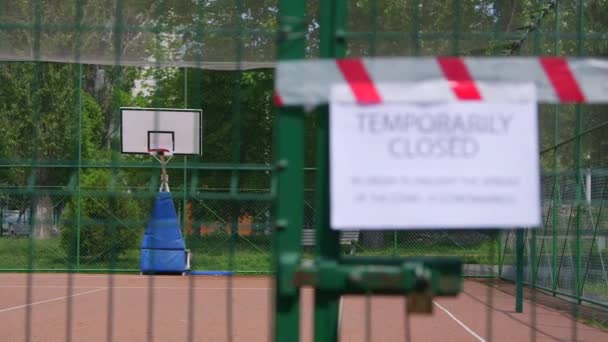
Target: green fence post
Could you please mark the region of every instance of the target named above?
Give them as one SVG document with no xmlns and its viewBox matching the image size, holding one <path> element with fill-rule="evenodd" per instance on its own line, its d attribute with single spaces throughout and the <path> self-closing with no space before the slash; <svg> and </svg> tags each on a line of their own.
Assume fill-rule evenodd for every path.
<svg viewBox="0 0 608 342">
<path fill-rule="evenodd" d="M 393 256 L 397 256 L 398 239 L 397 238 L 397 231 L 394 230 L 393 233 Z"/>
<path fill-rule="evenodd" d="M 581 285 L 582 281 L 582 229 L 583 229 L 581 208 L 583 202 L 582 189 L 584 185 L 583 176 L 583 141 L 584 119 L 584 114 L 581 105 L 577 105 L 576 110 L 576 156 L 576 193 L 575 191 L 577 212 L 576 227 L 576 296 L 578 304 L 581 304 L 581 298 L 582 290 Z M 579 56 L 582 56 L 584 51 L 584 10 L 583 1 L 579 0 L 577 4 L 577 51 Z M 578 317 L 578 307 L 576 313 Z"/>
<path fill-rule="evenodd" d="M 523 312 L 523 283 L 524 269 L 523 271 L 524 263 L 524 229 L 517 229 L 516 234 L 516 312 L 520 313 Z"/>
<path fill-rule="evenodd" d="M 530 238 L 530 247 L 529 245 L 530 261 L 529 270 L 531 270 L 530 275 L 532 280 L 529 282 L 531 289 L 535 290 L 537 281 L 537 269 L 540 264 L 540 260 L 542 252 L 542 247 L 541 249 L 541 253 L 538 254 L 538 260 L 537 257 L 537 240 L 536 242 L 537 234 L 537 228 L 532 228 Z"/>
<path fill-rule="evenodd" d="M 203 92 L 202 87 L 204 70 L 197 68 L 184 68 L 184 104 L 186 108 L 193 109 L 202 109 L 203 105 L 202 100 L 202 94 Z M 187 233 L 186 229 L 187 219 L 187 209 L 188 199 L 187 192 L 189 187 L 186 186 L 187 182 L 187 165 L 188 161 L 187 156 L 184 156 L 183 165 L 184 170 L 183 173 L 183 188 L 184 194 L 182 199 L 183 203 L 182 217 L 183 225 L 182 224 L 183 230 Z M 186 243 L 190 241 L 190 236 L 184 233 Z M 197 64 L 201 62 L 198 59 Z M 202 170 L 197 171 L 202 173 Z"/>
<path fill-rule="evenodd" d="M 315 254 L 318 260 L 338 260 L 340 256 L 339 233 L 331 229 L 329 207 L 330 199 L 329 188 L 330 184 L 329 177 L 329 111 L 326 105 L 322 110 L 318 110 L 319 120 L 319 127 L 317 131 L 317 181 L 316 185 L 317 197 L 316 238 Z M 345 51 L 344 40 L 337 37 L 337 33 L 344 28 L 345 24 L 347 3 L 342 0 L 336 1 L 325 1 L 320 4 L 320 57 L 325 58 L 343 57 Z M 340 293 L 331 291 L 315 289 L 314 325 L 314 340 L 318 342 L 333 341 L 338 341 L 338 329 Z"/>
<path fill-rule="evenodd" d="M 554 122 L 553 143 L 554 148 L 553 149 L 553 182 L 552 211 L 553 215 L 552 220 L 553 234 L 552 253 L 552 295 L 556 297 L 558 284 L 558 270 L 559 266 L 558 261 L 559 248 L 558 243 L 558 236 L 560 224 L 560 207 L 559 198 L 560 194 L 559 187 L 558 149 L 554 147 L 559 144 L 560 130 L 559 107 L 556 103 L 553 107 Z M 560 35 L 560 27 L 561 23 L 560 14 L 560 6 L 557 2 L 554 10 L 555 14 L 555 43 L 554 48 L 556 55 L 560 55 L 560 44 L 561 40 Z"/>
<path fill-rule="evenodd" d="M 82 217 L 81 210 L 82 212 L 82 191 L 81 186 L 82 166 L 82 114 L 82 64 L 77 64 L 77 80 L 75 81 L 76 93 L 76 108 L 78 119 L 78 150 L 77 159 L 78 163 L 77 176 L 77 218 L 76 229 L 77 227 L 76 236 L 76 247 L 75 251 L 76 255 L 76 271 L 80 273 L 80 249 L 81 239 Z"/>
<path fill-rule="evenodd" d="M 187 241 L 188 239 L 186 227 L 187 219 L 187 188 L 188 190 L 187 183 L 187 156 L 184 156 L 182 169 L 183 167 L 183 187 L 182 202 L 181 223 L 182 235 L 184 236 L 184 240 Z M 187 109 L 188 107 L 188 100 L 187 77 L 187 72 L 188 72 L 187 68 L 183 68 L 184 78 L 184 90 L 183 88 L 184 95 L 184 108 Z"/>
<path fill-rule="evenodd" d="M 497 239 L 496 243 L 497 247 L 497 258 L 498 268 L 497 273 L 498 271 L 496 278 L 501 278 L 502 276 L 503 262 L 503 245 L 502 241 L 503 237 L 504 234 L 502 230 L 499 230 L 497 234 Z"/>
<path fill-rule="evenodd" d="M 275 127 L 275 164 L 278 170 L 277 175 L 277 197 L 274 203 L 275 221 L 275 231 L 273 235 L 274 263 L 276 272 L 274 288 L 275 292 L 275 308 L 274 337 L 275 341 L 292 341 L 299 337 L 299 303 L 300 299 L 299 291 L 293 283 L 293 276 L 299 264 L 301 256 L 301 248 L 300 243 L 303 220 L 304 178 L 304 115 L 301 108 L 283 107 L 278 110 Z M 305 58 L 306 21 L 306 2 L 302 0 L 281 0 L 279 4 L 278 25 L 279 25 L 278 60 Z"/>
</svg>

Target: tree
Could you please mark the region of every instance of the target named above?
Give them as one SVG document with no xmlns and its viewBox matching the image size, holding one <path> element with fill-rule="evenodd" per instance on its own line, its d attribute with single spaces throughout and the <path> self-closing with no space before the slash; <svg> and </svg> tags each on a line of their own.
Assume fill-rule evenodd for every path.
<svg viewBox="0 0 608 342">
<path fill-rule="evenodd" d="M 72 257 L 76 255 L 75 247 L 79 237 L 80 256 L 89 262 L 102 262 L 115 261 L 125 250 L 132 249 L 144 230 L 146 213 L 144 209 L 148 206 L 143 206 L 136 200 L 130 197 L 120 196 L 113 197 L 88 195 L 84 195 L 79 204 L 79 198 L 74 196 L 70 199 L 62 216 L 61 240 L 62 246 L 66 251 L 68 256 Z M 112 181 L 112 175 L 109 170 L 93 169 L 82 174 L 81 186 L 84 191 L 96 191 L 109 188 Z"/>
<path fill-rule="evenodd" d="M 102 121 L 100 108 L 88 94 L 82 94 L 82 110 L 81 137 L 78 133 L 79 129 L 78 113 L 75 109 L 73 83 L 73 66 L 50 63 L 8 63 L 0 65 L 0 96 L 11 100 L 0 104 L 0 120 L 4 121 L 0 132 L 5 138 L 1 159 L 25 160 L 34 163 L 40 163 L 46 161 L 77 160 L 78 145 L 82 144 L 82 153 L 84 158 L 92 155 L 99 143 Z M 45 187 L 57 187 L 68 182 L 73 170 L 44 167 L 10 169 L 3 174 L 4 182 L 21 187 L 30 180 L 35 180 L 35 185 Z M 34 216 L 34 235 L 38 237 L 49 237 L 52 230 L 54 201 L 50 192 L 40 196 L 30 197 L 28 203 Z"/>
<path fill-rule="evenodd" d="M 208 71 L 188 70 L 190 80 L 195 72 L 200 74 L 196 87 L 202 92 L 191 93 L 195 87 L 190 88 L 188 98 L 198 97 L 203 111 L 203 157 L 190 157 L 189 161 L 219 162 L 224 163 L 232 161 L 232 147 L 236 142 L 233 138 L 233 115 L 240 114 L 240 137 L 242 144 L 238 150 L 240 155 L 239 162 L 248 163 L 271 164 L 272 130 L 274 111 L 272 100 L 273 76 L 270 70 L 252 71 L 239 73 L 235 71 Z M 183 108 L 185 102 L 184 93 L 184 69 L 163 69 L 153 71 L 147 76 L 154 80 L 154 85 L 146 99 L 145 105 L 153 107 Z M 250 188 L 267 189 L 269 185 L 267 176 L 259 173 L 241 178 L 241 187 Z M 211 175 L 208 173 L 203 176 L 203 182 L 213 188 L 228 186 L 229 174 L 223 173 Z M 180 179 L 178 174 L 170 179 Z"/>
</svg>

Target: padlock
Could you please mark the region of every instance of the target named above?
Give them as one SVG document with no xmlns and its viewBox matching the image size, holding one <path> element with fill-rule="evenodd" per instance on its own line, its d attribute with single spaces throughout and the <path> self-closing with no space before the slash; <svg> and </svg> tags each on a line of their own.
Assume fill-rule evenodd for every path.
<svg viewBox="0 0 608 342">
<path fill-rule="evenodd" d="M 432 295 L 430 290 L 422 292 L 413 292 L 408 296 L 406 298 L 406 307 L 407 313 L 418 314 L 432 314 L 433 310 Z"/>
<path fill-rule="evenodd" d="M 428 271 L 421 268 L 416 269 L 416 279 L 414 283 L 413 290 L 408 296 L 406 301 L 408 313 L 431 314 L 433 309 L 432 296 L 432 291 L 430 281 L 430 275 Z"/>
</svg>

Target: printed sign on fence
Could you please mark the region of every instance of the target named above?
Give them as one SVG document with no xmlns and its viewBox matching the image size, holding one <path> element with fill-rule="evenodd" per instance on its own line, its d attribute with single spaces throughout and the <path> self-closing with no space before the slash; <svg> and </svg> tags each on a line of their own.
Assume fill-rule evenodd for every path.
<svg viewBox="0 0 608 342">
<path fill-rule="evenodd" d="M 537 106 L 534 85 L 522 85 L 517 88 L 520 96 L 511 96 L 505 101 L 473 101 L 415 102 L 409 98 L 404 101 L 391 101 L 370 105 L 357 104 L 342 86 L 334 86 L 330 106 L 330 146 L 331 224 L 333 229 L 420 229 L 537 227 L 541 222 L 540 183 Z M 500 91 L 500 85 L 493 85 L 492 91 Z"/>
</svg>

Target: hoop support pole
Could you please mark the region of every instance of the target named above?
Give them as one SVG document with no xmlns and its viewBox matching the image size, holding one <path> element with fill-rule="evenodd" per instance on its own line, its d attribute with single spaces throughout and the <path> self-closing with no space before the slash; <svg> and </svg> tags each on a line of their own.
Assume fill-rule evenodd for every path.
<svg viewBox="0 0 608 342">
<path fill-rule="evenodd" d="M 161 175 L 160 179 L 161 179 L 159 190 L 159 192 L 170 192 L 169 183 L 169 178 L 166 170 L 166 166 L 168 163 L 172 158 L 172 156 L 171 156 L 167 159 L 166 160 L 164 154 L 160 154 L 159 156 L 154 155 L 155 158 L 160 162 L 161 166 Z"/>
</svg>

